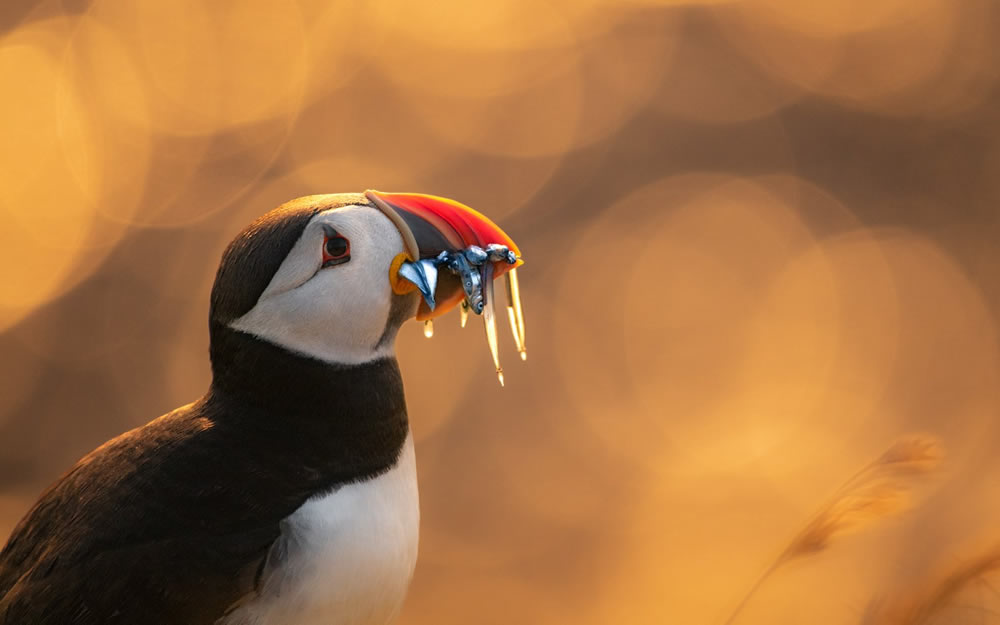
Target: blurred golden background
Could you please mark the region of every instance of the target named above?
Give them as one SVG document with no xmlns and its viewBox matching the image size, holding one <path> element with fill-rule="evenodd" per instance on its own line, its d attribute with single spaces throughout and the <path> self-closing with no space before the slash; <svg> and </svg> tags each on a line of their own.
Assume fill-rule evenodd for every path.
<svg viewBox="0 0 1000 625">
<path fill-rule="evenodd" d="M 987 622 L 1000 603 L 989 577 L 992 541 L 1000 541 L 1000 448 L 997 328 L 1000 321 L 1000 6 L 994 0 L 733 0 L 370 1 L 6 0 L 0 7 L 0 374 L 0 536 L 5 537 L 45 485 L 98 443 L 199 396 L 208 385 L 207 296 L 223 246 L 248 222 L 285 200 L 306 194 L 377 189 L 427 192 L 457 199 L 492 216 L 519 244 L 528 262 L 520 272 L 530 358 L 520 364 L 506 335 L 507 388 L 498 387 L 478 322 L 460 332 L 456 314 L 439 321 L 429 342 L 414 322 L 398 342 L 417 447 L 423 518 L 420 560 L 401 624 L 724 623 L 764 569 L 843 482 L 906 434 L 935 436 L 947 452 L 939 470 L 919 483 L 907 511 L 873 521 L 775 569 L 735 617 L 734 623 Z M 988 562 L 929 610 L 888 617 L 876 608 L 915 596 L 975 557 Z"/>
</svg>

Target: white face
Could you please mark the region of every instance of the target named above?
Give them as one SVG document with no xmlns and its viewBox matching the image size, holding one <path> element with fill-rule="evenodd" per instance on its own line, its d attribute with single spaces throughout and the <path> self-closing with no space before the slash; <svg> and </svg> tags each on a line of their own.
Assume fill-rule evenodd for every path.
<svg viewBox="0 0 1000 625">
<path fill-rule="evenodd" d="M 374 207 L 353 205 L 327 210 L 314 216 L 252 309 L 229 325 L 235 329 L 255 335 L 288 349 L 330 362 L 356 364 L 391 355 L 394 349 L 395 330 L 403 320 L 414 316 L 419 300 L 415 294 L 401 296 L 393 294 L 389 279 L 389 269 L 394 258 L 403 251 L 402 237 L 394 224 L 380 211 Z M 348 261 L 324 267 L 324 245 L 331 229 L 350 242 L 350 257 Z"/>
</svg>

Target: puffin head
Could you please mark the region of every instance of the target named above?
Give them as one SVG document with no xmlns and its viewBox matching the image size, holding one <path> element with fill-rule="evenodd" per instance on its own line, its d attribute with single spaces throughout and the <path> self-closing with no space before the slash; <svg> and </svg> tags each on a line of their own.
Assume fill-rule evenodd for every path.
<svg viewBox="0 0 1000 625">
<path fill-rule="evenodd" d="M 523 328 L 514 269 L 521 264 L 519 249 L 505 233 L 485 216 L 457 202 L 428 195 L 367 192 L 360 194 L 311 195 L 287 202 L 253 222 L 232 241 L 223 254 L 211 295 L 210 325 L 213 335 L 223 327 L 250 335 L 298 354 L 335 364 L 358 364 L 392 356 L 397 329 L 407 320 L 415 317 L 431 324 L 430 319 L 461 305 L 464 321 L 468 310 L 483 315 L 487 328 L 487 336 L 497 369 L 493 280 L 506 274 L 509 316 L 518 349 L 523 355 Z"/>
</svg>

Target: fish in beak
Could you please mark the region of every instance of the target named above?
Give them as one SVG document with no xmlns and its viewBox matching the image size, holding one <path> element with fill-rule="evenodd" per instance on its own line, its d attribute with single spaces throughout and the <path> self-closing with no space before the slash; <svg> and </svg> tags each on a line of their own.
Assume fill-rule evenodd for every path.
<svg viewBox="0 0 1000 625">
<path fill-rule="evenodd" d="M 405 251 L 391 263 L 389 279 L 394 292 L 402 294 L 418 290 L 423 297 L 416 318 L 425 322 L 425 336 L 433 335 L 433 319 L 458 306 L 461 312 L 461 326 L 465 326 L 470 311 L 483 317 L 487 340 L 500 383 L 505 382 L 498 355 L 496 311 L 493 281 L 502 276 L 506 277 L 507 315 L 517 350 L 522 360 L 526 359 L 524 321 L 520 298 L 517 269 L 523 262 L 518 248 L 511 238 L 486 216 L 456 201 L 431 195 L 402 193 L 385 193 L 369 190 L 364 195 L 395 224 L 402 236 Z"/>
</svg>

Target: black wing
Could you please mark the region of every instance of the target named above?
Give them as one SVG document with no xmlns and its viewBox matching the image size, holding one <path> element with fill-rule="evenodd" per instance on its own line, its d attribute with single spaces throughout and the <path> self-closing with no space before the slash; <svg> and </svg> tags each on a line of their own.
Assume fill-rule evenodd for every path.
<svg viewBox="0 0 1000 625">
<path fill-rule="evenodd" d="M 289 486 L 287 477 L 264 470 L 266 449 L 241 444 L 237 434 L 214 422 L 202 404 L 196 404 L 174 412 L 114 439 L 87 456 L 48 490 L 16 528 L 0 556 L 0 625 L 102 625 L 112 623 L 158 625 L 208 625 L 216 622 L 232 604 L 254 590 L 255 579 L 269 549 L 280 533 L 280 520 L 292 512 L 309 495 Z"/>
</svg>

